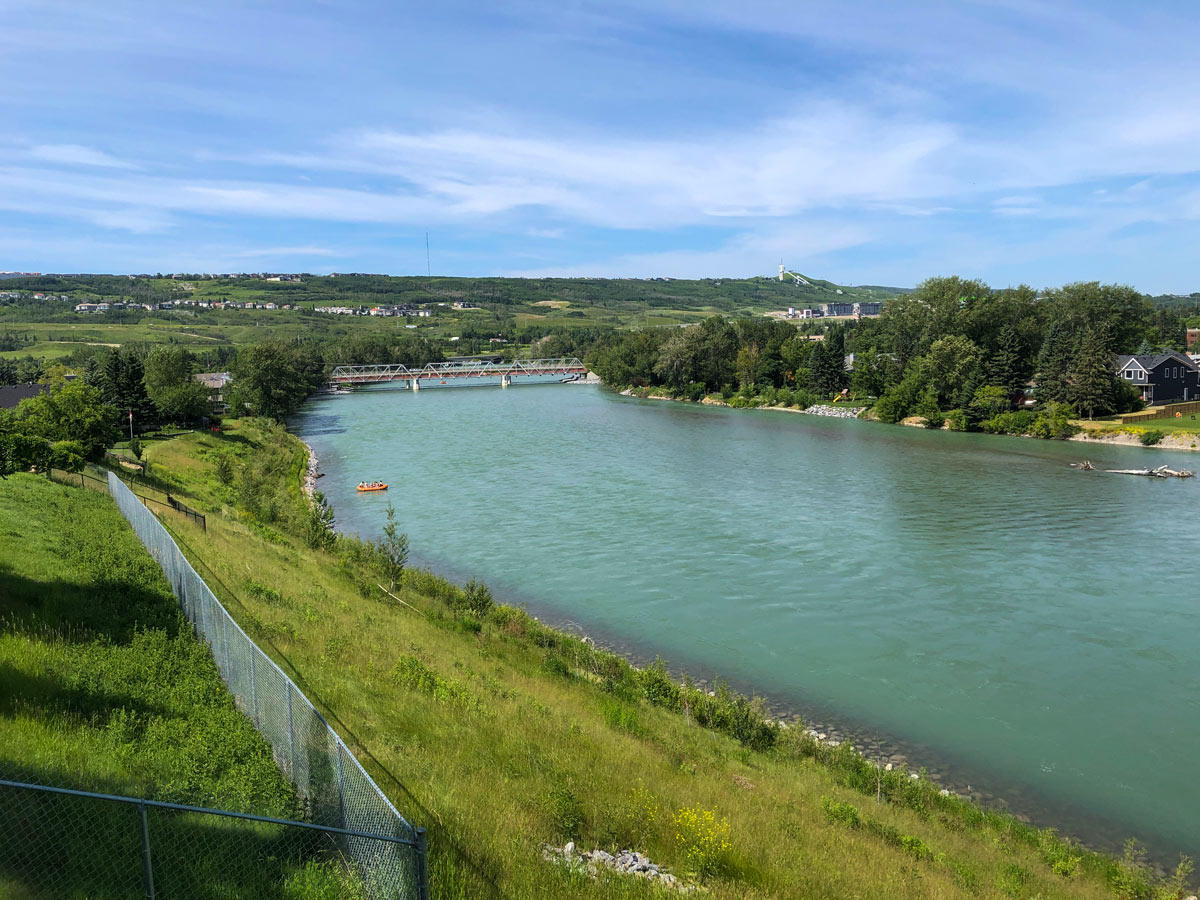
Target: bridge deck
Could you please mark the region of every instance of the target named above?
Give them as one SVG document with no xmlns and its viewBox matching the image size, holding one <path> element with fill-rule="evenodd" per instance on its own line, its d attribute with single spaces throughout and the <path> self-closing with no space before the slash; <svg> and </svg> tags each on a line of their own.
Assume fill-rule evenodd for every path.
<svg viewBox="0 0 1200 900">
<path fill-rule="evenodd" d="M 497 363 L 478 361 L 463 363 L 431 363 L 419 369 L 411 369 L 403 365 L 343 365 L 334 368 L 329 379 L 330 383 L 341 385 L 370 384 L 398 381 L 457 379 L 560 375 L 567 378 L 586 374 L 586 368 L 578 358 L 557 358 L 555 359 L 520 360 L 509 363 Z"/>
</svg>

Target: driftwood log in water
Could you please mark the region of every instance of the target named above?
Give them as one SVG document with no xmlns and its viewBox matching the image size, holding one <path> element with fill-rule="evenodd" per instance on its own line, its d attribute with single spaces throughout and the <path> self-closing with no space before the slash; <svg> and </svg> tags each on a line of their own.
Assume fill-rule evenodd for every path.
<svg viewBox="0 0 1200 900">
<path fill-rule="evenodd" d="M 1171 470 L 1165 465 L 1152 469 L 1134 469 L 1106 470 L 1106 472 L 1114 474 L 1124 474 L 1153 477 L 1162 478 L 1172 477 L 1183 478 L 1188 478 L 1193 477 L 1194 473 L 1187 470 Z"/>
<path fill-rule="evenodd" d="M 1071 463 L 1070 466 L 1081 470 L 1096 470 L 1094 464 L 1089 460 L 1085 460 L 1079 463 Z"/>
</svg>

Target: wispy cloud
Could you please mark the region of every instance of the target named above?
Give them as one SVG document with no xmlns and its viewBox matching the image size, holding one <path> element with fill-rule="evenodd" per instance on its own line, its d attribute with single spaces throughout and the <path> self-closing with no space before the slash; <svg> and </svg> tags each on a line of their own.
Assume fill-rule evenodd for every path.
<svg viewBox="0 0 1200 900">
<path fill-rule="evenodd" d="M 335 257 L 340 255 L 337 251 L 327 248 L 312 246 L 284 246 L 280 247 L 271 247 L 242 249 L 228 254 L 235 258 L 291 257 L 295 256 L 312 257 Z"/>
<path fill-rule="evenodd" d="M 100 150 L 77 144 L 47 144 L 33 147 L 29 152 L 30 156 L 39 161 L 74 166 L 127 169 L 137 169 L 136 165 L 116 158 Z"/>
</svg>

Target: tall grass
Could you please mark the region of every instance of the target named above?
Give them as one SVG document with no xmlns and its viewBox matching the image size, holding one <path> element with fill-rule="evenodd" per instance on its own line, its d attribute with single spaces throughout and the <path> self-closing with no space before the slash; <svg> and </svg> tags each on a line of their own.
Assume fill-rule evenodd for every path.
<svg viewBox="0 0 1200 900">
<path fill-rule="evenodd" d="M 207 647 L 194 637 L 160 571 L 106 495 L 19 474 L 0 483 L 0 778 L 289 818 L 299 812 L 294 793 L 276 769 L 270 749 L 233 702 L 220 679 Z M 140 832 L 135 812 L 119 804 L 6 789 L 0 804 L 0 897 L 138 896 L 141 888 Z M 344 894 L 308 890 L 329 867 L 309 837 L 277 826 L 255 826 L 157 813 L 151 830 L 162 891 L 178 897 L 336 897 Z M 331 876 L 324 881 L 336 886 L 345 880 Z"/>
</svg>

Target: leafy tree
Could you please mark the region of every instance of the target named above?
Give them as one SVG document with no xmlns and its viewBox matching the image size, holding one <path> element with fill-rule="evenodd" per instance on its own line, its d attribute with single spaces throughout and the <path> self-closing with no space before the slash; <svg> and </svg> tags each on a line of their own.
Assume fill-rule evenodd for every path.
<svg viewBox="0 0 1200 900">
<path fill-rule="evenodd" d="M 892 423 L 896 423 L 909 416 L 917 405 L 928 384 L 924 376 L 922 367 L 917 360 L 908 370 L 900 382 L 887 390 L 876 403 L 875 410 L 881 421 Z"/>
<path fill-rule="evenodd" d="M 869 347 L 864 350 L 856 351 L 850 382 L 852 392 L 861 396 L 880 397 L 894 381 L 894 363 L 890 356 L 879 351 L 873 347 Z"/>
<path fill-rule="evenodd" d="M 64 440 L 51 443 L 52 466 L 72 473 L 77 473 L 83 470 L 85 462 L 85 452 L 83 446 L 78 441 L 70 440 Z"/>
<path fill-rule="evenodd" d="M 171 345 L 161 345 L 154 348 L 147 354 L 144 364 L 144 383 L 149 397 L 163 420 L 182 423 L 197 421 L 208 412 L 209 402 L 207 389 L 193 377 L 194 356 L 184 348 Z"/>
<path fill-rule="evenodd" d="M 16 412 L 14 428 L 26 434 L 50 441 L 74 441 L 79 443 L 86 458 L 96 458 L 120 437 L 119 415 L 116 409 L 103 401 L 98 389 L 75 380 L 49 392 L 20 402 Z"/>
<path fill-rule="evenodd" d="M 751 345 L 744 345 L 739 349 L 736 360 L 737 379 L 739 384 L 742 388 L 758 384 L 758 374 L 759 362 L 761 354 L 757 346 Z"/>
<path fill-rule="evenodd" d="M 614 386 L 642 386 L 648 384 L 656 365 L 660 351 L 668 336 L 664 329 L 639 331 L 613 332 L 601 339 L 585 357 L 588 368 L 595 373 L 607 384 Z"/>
<path fill-rule="evenodd" d="M 979 388 L 975 393 L 970 404 L 975 408 L 980 410 L 985 418 L 992 418 L 1010 407 L 1008 395 L 1003 387 L 996 385 L 986 385 Z"/>
<path fill-rule="evenodd" d="M 923 418 L 927 428 L 939 428 L 945 423 L 945 417 L 940 408 L 938 400 L 938 393 L 933 384 L 929 384 L 922 393 L 917 403 L 913 409 L 912 413 Z"/>
<path fill-rule="evenodd" d="M 979 363 L 981 356 L 980 350 L 970 339 L 960 335 L 949 335 L 933 342 L 925 359 L 925 372 L 939 402 L 949 402 L 955 398 L 965 378 Z"/>
<path fill-rule="evenodd" d="M 306 356 L 297 345 L 278 340 L 273 340 L 246 347 L 239 351 L 232 369 L 231 408 L 236 414 L 248 409 L 252 413 L 281 421 L 296 410 L 308 395 L 320 382 L 319 370 L 314 360 Z"/>
<path fill-rule="evenodd" d="M 811 358 L 819 342 L 811 341 L 805 335 L 793 334 L 781 346 L 781 361 L 788 378 L 793 385 L 800 386 L 805 386 L 811 383 Z"/>
</svg>

